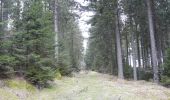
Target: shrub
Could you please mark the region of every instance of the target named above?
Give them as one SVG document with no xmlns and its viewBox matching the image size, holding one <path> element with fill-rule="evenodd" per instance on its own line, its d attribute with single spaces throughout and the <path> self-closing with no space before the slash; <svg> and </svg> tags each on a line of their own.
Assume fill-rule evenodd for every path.
<svg viewBox="0 0 170 100">
<path fill-rule="evenodd" d="M 127 79 L 132 78 L 133 78 L 133 68 L 131 66 L 127 65 L 125 65 L 124 70 L 124 74 L 125 78 L 129 78 Z"/>
<path fill-rule="evenodd" d="M 1 79 L 3 77 L 4 78 L 10 76 L 12 73 L 13 75 L 14 70 L 13 69 L 14 64 L 15 65 L 17 61 L 16 62 L 15 57 L 10 56 L 6 55 L 2 55 L 1 57 L 0 55 L 0 67 Z"/>
<path fill-rule="evenodd" d="M 166 76 L 162 76 L 161 79 L 161 83 L 166 86 L 166 85 L 170 85 L 170 77 Z"/>
<path fill-rule="evenodd" d="M 29 57 L 29 63 L 30 63 L 26 71 L 26 79 L 32 83 L 33 84 L 38 86 L 39 87 L 47 87 L 48 85 L 48 81 L 50 81 L 54 79 L 55 77 L 55 66 L 50 58 L 40 58 L 40 56 L 35 54 L 31 54 Z"/>
<path fill-rule="evenodd" d="M 149 81 L 151 79 L 153 79 L 153 73 L 152 69 L 148 69 L 138 68 L 138 74 L 139 72 L 138 76 L 140 80 L 144 80 Z"/>
<path fill-rule="evenodd" d="M 37 86 L 39 87 L 37 88 L 43 87 L 47 87 L 48 86 L 48 82 L 49 80 L 53 80 L 54 76 L 54 71 L 49 67 L 41 67 L 33 66 L 30 68 L 29 69 L 26 73 L 26 79 L 32 83 L 33 84 Z"/>
<path fill-rule="evenodd" d="M 165 63 L 163 67 L 163 75 L 161 77 L 161 81 L 163 84 L 170 85 L 170 47 L 167 51 L 167 55 Z"/>
</svg>

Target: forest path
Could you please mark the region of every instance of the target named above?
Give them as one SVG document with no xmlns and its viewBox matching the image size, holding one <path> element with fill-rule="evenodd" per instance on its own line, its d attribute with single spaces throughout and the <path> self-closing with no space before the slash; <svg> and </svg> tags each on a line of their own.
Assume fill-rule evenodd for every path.
<svg viewBox="0 0 170 100">
<path fill-rule="evenodd" d="M 40 93 L 38 93 L 39 100 L 170 100 L 170 90 L 161 86 L 159 86 L 155 84 L 143 81 L 136 82 L 130 81 L 126 81 L 118 80 L 115 77 L 103 74 L 98 74 L 100 73 L 89 71 L 91 72 L 83 72 L 83 71 L 78 74 L 75 74 L 74 77 L 70 78 L 68 77 L 64 77 L 60 80 L 56 80 L 53 88 L 49 89 L 42 90 Z"/>
</svg>

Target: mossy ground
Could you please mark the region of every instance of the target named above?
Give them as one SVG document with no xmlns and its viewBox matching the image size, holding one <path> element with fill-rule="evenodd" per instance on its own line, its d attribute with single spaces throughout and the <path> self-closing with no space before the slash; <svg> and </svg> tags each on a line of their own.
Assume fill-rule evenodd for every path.
<svg viewBox="0 0 170 100">
<path fill-rule="evenodd" d="M 96 73 L 97 72 L 82 72 L 78 74 L 73 75 L 75 76 L 73 77 L 63 77 L 59 80 L 55 80 L 55 81 L 52 86 L 52 87 L 44 89 L 40 91 L 39 91 L 30 85 L 31 84 L 27 85 L 32 88 L 31 89 L 25 88 L 22 87 L 27 86 L 22 84 L 29 84 L 24 82 L 24 80 L 20 80 L 16 82 L 16 80 L 10 80 L 7 81 L 8 85 L 8 87 L 0 89 L 0 100 L 170 100 L 170 89 L 151 83 L 143 81 L 133 82 L 134 81 L 129 81 L 119 80 L 116 78 L 108 75 Z M 5 94 L 1 94 L 1 92 L 3 93 Z M 23 94 L 24 96 L 20 95 Z"/>
</svg>

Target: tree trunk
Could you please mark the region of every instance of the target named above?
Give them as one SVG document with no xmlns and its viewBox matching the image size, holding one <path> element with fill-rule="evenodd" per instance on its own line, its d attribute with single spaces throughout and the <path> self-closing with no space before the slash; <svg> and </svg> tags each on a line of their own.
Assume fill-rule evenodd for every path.
<svg viewBox="0 0 170 100">
<path fill-rule="evenodd" d="M 123 79 L 124 79 L 123 70 L 122 57 L 121 43 L 120 36 L 119 22 L 119 14 L 118 5 L 117 3 L 116 13 L 115 17 L 116 19 L 115 20 L 116 24 L 115 22 L 116 26 L 116 47 L 117 51 L 116 49 L 117 53 L 117 57 L 118 71 L 118 78 Z"/>
<path fill-rule="evenodd" d="M 1 0 L 1 15 L 0 22 L 3 23 L 3 12 L 4 14 L 3 9 L 3 0 Z M 2 23 L 0 26 L 1 31 L 2 33 L 4 29 L 2 28 L 4 28 Z"/>
<path fill-rule="evenodd" d="M 138 32 L 136 37 L 137 41 L 136 39 L 137 44 L 136 42 L 138 56 L 138 63 L 140 69 L 142 65 L 141 64 L 141 54 L 140 49 L 141 51 L 140 47 L 141 43 L 140 45 L 139 33 Z"/>
<path fill-rule="evenodd" d="M 132 55 L 133 59 L 132 57 L 133 61 L 133 76 L 135 81 L 137 81 L 137 73 L 136 64 L 137 66 L 136 62 L 137 54 L 136 47 L 135 34 L 133 31 L 132 40 Z"/>
<path fill-rule="evenodd" d="M 128 34 L 126 34 L 126 66 L 129 66 L 129 47 Z"/>
<path fill-rule="evenodd" d="M 59 44 L 58 37 L 59 31 L 58 27 L 59 29 L 58 24 L 58 0 L 54 0 L 54 30 L 56 35 L 55 36 L 55 45 L 56 43 L 55 52 L 55 57 L 58 61 L 59 51 L 59 46 L 58 48 Z"/>
<path fill-rule="evenodd" d="M 152 10 L 153 6 L 153 1 L 151 0 L 146 0 L 147 4 L 147 6 L 148 10 L 147 8 L 148 14 L 149 26 L 150 34 L 151 48 L 152 63 L 154 76 L 153 77 L 155 83 L 159 83 L 158 70 L 158 69 L 157 54 L 155 40 L 155 35 L 154 37 L 155 32 L 154 25 L 153 16 L 153 12 L 152 14 L 153 10 L 152 12 L 153 8 Z"/>
</svg>

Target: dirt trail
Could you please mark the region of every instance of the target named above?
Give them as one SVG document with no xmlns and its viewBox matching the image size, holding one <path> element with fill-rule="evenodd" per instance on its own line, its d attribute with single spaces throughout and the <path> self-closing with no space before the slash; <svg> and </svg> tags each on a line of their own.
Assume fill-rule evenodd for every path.
<svg viewBox="0 0 170 100">
<path fill-rule="evenodd" d="M 38 96 L 39 98 L 37 99 L 48 100 L 170 100 L 170 90 L 161 86 L 159 86 L 155 84 L 143 81 L 136 82 L 130 81 L 126 81 L 118 80 L 115 78 L 111 76 L 94 72 L 81 72 L 78 74 L 73 75 L 76 76 L 71 78 L 65 77 L 61 79 L 63 80 L 56 80 L 54 86 L 55 84 L 54 88 L 48 89 L 46 89 L 40 92 Z"/>
<path fill-rule="evenodd" d="M 56 80 L 52 83 L 52 87 L 47 89 L 47 88 L 40 91 L 38 90 L 34 87 L 30 85 L 24 80 L 13 79 L 7 83 L 10 83 L 12 87 L 9 87 L 5 86 L 0 87 L 0 100 L 170 100 L 170 89 L 154 84 L 149 82 L 141 81 L 136 82 L 119 80 L 115 77 L 108 75 L 104 74 L 100 74 L 96 72 L 88 71 L 90 72 L 83 72 L 83 71 L 77 74 L 74 74 L 74 77 L 64 77 L 60 80 Z"/>
</svg>

